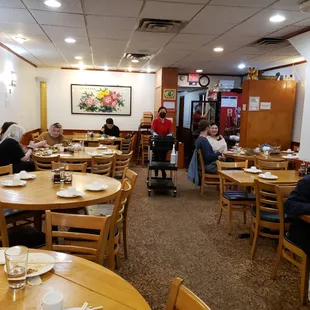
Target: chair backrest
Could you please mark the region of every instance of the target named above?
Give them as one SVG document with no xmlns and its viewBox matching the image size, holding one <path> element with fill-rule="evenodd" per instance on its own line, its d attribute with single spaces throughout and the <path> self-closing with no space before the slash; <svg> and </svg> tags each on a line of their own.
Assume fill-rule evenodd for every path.
<svg viewBox="0 0 310 310">
<path fill-rule="evenodd" d="M 66 163 L 56 162 L 52 162 L 52 169 L 56 169 L 62 167 L 64 167 L 65 171 L 79 172 L 86 173 L 87 167 L 87 162 L 79 164 L 75 163 Z"/>
<path fill-rule="evenodd" d="M 119 145 L 110 145 L 109 144 L 108 149 L 118 150 Z"/>
<path fill-rule="evenodd" d="M 127 216 L 129 204 L 133 191 L 134 190 L 137 178 L 138 175 L 132 170 L 128 168 L 126 168 L 124 172 L 122 183 L 124 180 L 128 181 L 131 186 L 131 192 L 127 199 L 126 206 L 125 204 L 124 216 Z"/>
<path fill-rule="evenodd" d="M 0 176 L 10 174 L 14 173 L 13 172 L 13 167 L 11 163 L 10 165 L 2 166 L 0 168 Z"/>
<path fill-rule="evenodd" d="M 37 156 L 33 154 L 32 157 L 35 167 L 36 170 L 39 171 L 49 170 L 52 169 L 52 162 L 59 162 L 60 157 L 58 156 L 60 155 L 53 157 L 43 157 Z"/>
<path fill-rule="evenodd" d="M 110 225 L 111 217 L 109 216 L 104 217 L 98 216 L 81 215 L 61 213 L 46 211 L 45 213 L 46 227 L 46 246 L 48 250 L 56 251 L 74 254 L 97 263 L 103 265 L 104 261 L 104 252 L 107 247 L 107 242 Z M 56 231 L 52 229 L 59 226 L 73 228 L 83 229 L 87 230 L 87 233 L 81 232 L 73 232 L 61 230 L 62 231 Z M 53 244 L 53 238 L 61 238 L 59 244 Z M 79 241 L 78 245 L 75 243 L 74 245 L 70 245 L 70 240 Z M 86 245 L 82 245 L 84 241 Z"/>
<path fill-rule="evenodd" d="M 33 133 L 31 134 L 32 138 L 33 141 L 37 139 L 39 137 L 40 133 L 38 132 Z"/>
<path fill-rule="evenodd" d="M 271 170 L 287 170 L 288 168 L 288 161 L 276 161 L 278 162 L 272 161 L 268 161 L 262 160 L 255 158 L 255 165 L 258 169 Z"/>
<path fill-rule="evenodd" d="M 128 154 L 132 151 L 133 143 L 133 137 L 132 137 L 128 139 L 123 139 L 121 143 L 121 148 L 120 148 L 123 154 Z"/>
<path fill-rule="evenodd" d="M 99 143 L 105 145 L 113 145 L 114 144 L 114 140 L 112 139 L 98 139 Z"/>
<path fill-rule="evenodd" d="M 141 142 L 143 150 L 146 151 L 148 147 L 149 143 L 149 142 L 151 135 L 143 134 L 141 136 Z"/>
<path fill-rule="evenodd" d="M 101 174 L 104 175 L 110 176 L 111 175 L 114 159 L 114 155 L 110 155 L 108 156 L 96 156 L 92 157 L 91 168 L 91 173 Z"/>
<path fill-rule="evenodd" d="M 129 167 L 130 162 L 132 157 L 133 152 L 132 151 L 128 154 L 119 154 L 121 155 L 115 154 L 114 161 L 112 176 L 112 177 L 116 178 L 115 177 L 122 179 L 123 179 L 125 168 Z"/>
<path fill-rule="evenodd" d="M 175 278 L 172 283 L 171 285 L 167 303 L 166 310 L 210 310 L 210 308 L 197 296 L 191 291 L 182 284 L 183 280 L 179 278 Z"/>
<path fill-rule="evenodd" d="M 199 162 L 199 166 L 203 174 L 204 172 L 205 174 L 205 168 L 203 167 L 205 167 L 203 155 L 201 149 L 197 149 L 197 154 Z"/>
<path fill-rule="evenodd" d="M 277 206 L 279 211 L 280 223 L 280 238 L 282 238 L 284 237 L 285 229 L 285 220 L 284 216 L 285 216 L 284 208 L 284 204 L 290 194 L 294 189 L 296 185 L 297 184 L 291 184 L 289 185 L 279 185 L 275 186 L 276 197 L 277 201 Z"/>
</svg>

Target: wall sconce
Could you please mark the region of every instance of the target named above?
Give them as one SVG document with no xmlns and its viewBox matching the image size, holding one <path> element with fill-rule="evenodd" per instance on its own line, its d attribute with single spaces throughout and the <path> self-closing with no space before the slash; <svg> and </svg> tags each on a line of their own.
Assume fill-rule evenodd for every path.
<svg viewBox="0 0 310 310">
<path fill-rule="evenodd" d="M 15 87 L 16 87 L 16 83 L 17 85 L 16 80 L 16 73 L 13 71 L 11 71 L 10 86 Z"/>
</svg>

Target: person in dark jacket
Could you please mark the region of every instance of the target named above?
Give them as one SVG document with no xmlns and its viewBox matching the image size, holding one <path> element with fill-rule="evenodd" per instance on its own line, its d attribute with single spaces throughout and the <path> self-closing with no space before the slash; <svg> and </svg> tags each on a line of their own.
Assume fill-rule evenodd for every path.
<svg viewBox="0 0 310 310">
<path fill-rule="evenodd" d="M 309 243 L 310 235 L 310 224 L 301 220 L 300 217 L 302 215 L 310 215 L 310 174 L 301 179 L 298 183 L 296 187 L 290 195 L 287 200 L 284 206 L 284 210 L 290 220 L 289 239 L 295 243 L 301 248 L 303 249 L 306 254 L 310 256 L 310 241 Z"/>
<path fill-rule="evenodd" d="M 210 122 L 205 120 L 203 120 L 199 122 L 199 128 L 200 134 L 196 142 L 196 147 L 197 149 L 201 149 L 203 155 L 205 167 L 205 172 L 213 174 L 217 173 L 217 169 L 216 162 L 218 160 L 223 160 L 224 158 L 223 151 L 224 153 L 224 147 L 223 147 L 216 152 L 213 151 L 212 147 L 207 138 L 210 127 Z"/>
<path fill-rule="evenodd" d="M 120 137 L 120 131 L 118 126 L 114 125 L 114 122 L 112 118 L 108 118 L 107 120 L 106 118 L 106 123 L 101 129 L 101 134 L 104 134 L 109 136 Z"/>
</svg>

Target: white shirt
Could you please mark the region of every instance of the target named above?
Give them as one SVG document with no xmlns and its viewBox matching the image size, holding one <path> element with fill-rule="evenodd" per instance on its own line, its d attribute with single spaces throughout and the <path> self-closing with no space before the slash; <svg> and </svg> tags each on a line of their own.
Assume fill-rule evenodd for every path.
<svg viewBox="0 0 310 310">
<path fill-rule="evenodd" d="M 228 151 L 227 150 L 227 145 L 225 140 L 222 136 L 222 139 L 218 140 L 215 139 L 210 136 L 205 137 L 207 138 L 209 142 L 212 147 L 213 151 L 216 152 L 223 147 L 224 147 L 224 152 Z"/>
</svg>

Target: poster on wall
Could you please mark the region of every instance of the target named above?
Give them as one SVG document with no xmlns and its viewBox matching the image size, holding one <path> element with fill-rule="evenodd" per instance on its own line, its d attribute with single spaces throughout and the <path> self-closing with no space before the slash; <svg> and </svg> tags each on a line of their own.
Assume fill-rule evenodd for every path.
<svg viewBox="0 0 310 310">
<path fill-rule="evenodd" d="M 131 106 L 132 88 L 129 86 L 113 86 L 95 85 L 75 84 L 71 84 L 71 113 L 74 114 L 112 115 L 129 116 L 131 115 Z"/>
<path fill-rule="evenodd" d="M 176 89 L 164 89 L 163 92 L 163 100 L 176 100 Z"/>
</svg>

